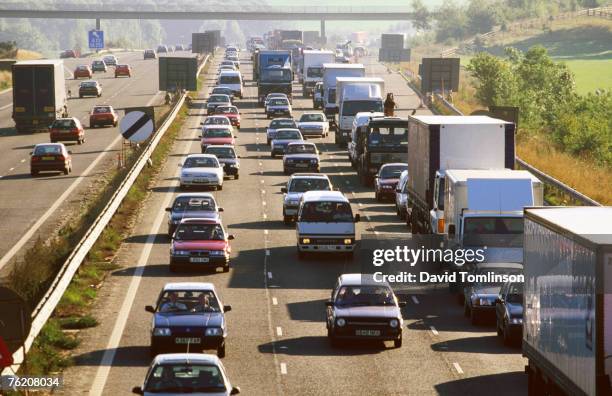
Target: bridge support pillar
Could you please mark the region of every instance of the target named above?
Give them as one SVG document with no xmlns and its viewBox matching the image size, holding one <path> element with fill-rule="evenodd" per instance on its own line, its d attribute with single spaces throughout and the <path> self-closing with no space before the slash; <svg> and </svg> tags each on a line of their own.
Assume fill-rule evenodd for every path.
<svg viewBox="0 0 612 396">
<path fill-rule="evenodd" d="M 326 32 L 325 20 L 321 20 L 320 25 L 320 34 L 321 44 L 325 44 L 327 43 Z"/>
<path fill-rule="evenodd" d="M 101 30 L 101 22 L 100 18 L 96 18 L 96 30 Z"/>
</svg>

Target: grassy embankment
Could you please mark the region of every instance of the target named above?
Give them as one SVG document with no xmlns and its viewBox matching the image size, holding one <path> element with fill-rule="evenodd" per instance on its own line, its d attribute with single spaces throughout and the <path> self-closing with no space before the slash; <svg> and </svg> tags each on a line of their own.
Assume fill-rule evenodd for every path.
<svg viewBox="0 0 612 396">
<path fill-rule="evenodd" d="M 28 60 L 41 59 L 42 55 L 36 52 L 27 50 L 18 49 L 13 51 L 0 53 L 0 59 L 7 59 Z M 0 71 L 0 91 L 10 88 L 12 85 L 12 80 L 10 71 Z"/>
</svg>

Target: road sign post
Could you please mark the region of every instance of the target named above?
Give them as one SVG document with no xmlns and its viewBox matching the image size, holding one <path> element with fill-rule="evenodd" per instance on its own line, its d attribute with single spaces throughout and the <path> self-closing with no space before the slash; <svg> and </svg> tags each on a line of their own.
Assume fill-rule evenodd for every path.
<svg viewBox="0 0 612 396">
<path fill-rule="evenodd" d="M 89 48 L 92 49 L 99 50 L 104 48 L 104 31 L 100 30 L 97 30 L 93 29 L 95 30 L 91 30 L 88 32 L 88 36 Z"/>
</svg>

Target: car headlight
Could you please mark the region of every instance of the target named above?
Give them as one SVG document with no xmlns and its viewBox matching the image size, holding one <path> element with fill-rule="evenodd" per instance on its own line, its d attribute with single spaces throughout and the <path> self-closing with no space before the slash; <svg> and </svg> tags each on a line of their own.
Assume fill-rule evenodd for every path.
<svg viewBox="0 0 612 396">
<path fill-rule="evenodd" d="M 154 328 L 153 335 L 156 336 L 171 336 L 171 330 L 168 328 Z"/>
<path fill-rule="evenodd" d="M 491 304 L 491 303 L 488 299 L 484 298 L 480 298 L 479 301 L 479 305 L 484 306 L 490 306 Z"/>
<path fill-rule="evenodd" d="M 397 328 L 399 325 L 399 320 L 395 319 L 391 319 L 389 323 L 390 327 L 395 328 Z"/>
<path fill-rule="evenodd" d="M 344 239 L 344 243 L 345 245 L 349 245 L 352 244 L 352 239 L 348 238 L 346 239 Z"/>
<path fill-rule="evenodd" d="M 342 327 L 346 325 L 346 320 L 343 318 L 338 318 L 336 321 L 336 325 L 340 327 Z"/>
<path fill-rule="evenodd" d="M 522 324 L 522 318 L 511 318 L 510 322 L 512 323 L 510 324 Z"/>
<path fill-rule="evenodd" d="M 225 251 L 223 250 L 212 250 L 208 253 L 212 256 L 221 256 L 225 255 Z"/>
<path fill-rule="evenodd" d="M 302 244 L 310 244 L 310 242 L 311 242 L 309 238 L 303 238 L 302 240 Z"/>
<path fill-rule="evenodd" d="M 217 336 L 222 335 L 222 329 L 218 327 L 210 327 L 205 330 L 205 336 Z"/>
<path fill-rule="evenodd" d="M 190 254 L 190 252 L 189 251 L 181 250 L 173 250 L 173 255 L 180 256 L 186 256 Z"/>
</svg>

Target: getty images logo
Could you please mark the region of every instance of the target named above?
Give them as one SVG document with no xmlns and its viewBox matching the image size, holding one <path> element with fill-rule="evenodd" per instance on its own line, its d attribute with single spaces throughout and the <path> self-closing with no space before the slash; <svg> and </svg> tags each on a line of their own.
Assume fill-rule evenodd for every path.
<svg viewBox="0 0 612 396">
<path fill-rule="evenodd" d="M 378 267 L 391 263 L 400 263 L 409 264 L 412 268 L 418 263 L 441 263 L 439 262 L 453 263 L 458 266 L 463 266 L 465 263 L 474 262 L 480 263 L 485 261 L 485 254 L 486 246 L 479 249 L 442 249 L 438 248 L 434 249 L 426 248 L 423 246 L 417 249 L 413 249 L 406 246 L 397 246 L 393 249 L 374 249 L 372 264 Z"/>
</svg>

